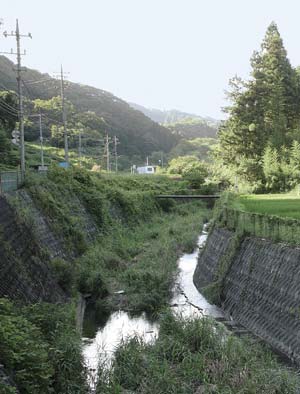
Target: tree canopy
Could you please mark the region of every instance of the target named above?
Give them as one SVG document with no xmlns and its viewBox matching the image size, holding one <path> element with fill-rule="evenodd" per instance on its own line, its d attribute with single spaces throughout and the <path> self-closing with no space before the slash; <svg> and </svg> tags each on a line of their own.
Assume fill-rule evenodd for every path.
<svg viewBox="0 0 300 394">
<path fill-rule="evenodd" d="M 245 82 L 241 78 L 235 77 L 230 81 L 230 90 L 227 95 L 232 104 L 225 109 L 229 116 L 228 120 L 221 126 L 219 134 L 220 140 L 219 159 L 225 165 L 230 167 L 234 173 L 251 182 L 267 183 L 265 170 L 267 159 L 264 155 L 270 156 L 270 152 L 278 152 L 284 146 L 289 149 L 292 145 L 294 140 L 300 140 L 299 121 L 299 103 L 300 97 L 299 86 L 299 74 L 296 69 L 292 67 L 289 60 L 276 24 L 272 22 L 268 28 L 259 51 L 255 51 L 251 59 L 251 78 Z"/>
</svg>

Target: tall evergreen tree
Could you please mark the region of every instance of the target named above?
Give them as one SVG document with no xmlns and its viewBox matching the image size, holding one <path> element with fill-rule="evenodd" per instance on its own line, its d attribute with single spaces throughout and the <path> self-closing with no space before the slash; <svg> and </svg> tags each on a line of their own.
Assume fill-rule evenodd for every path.
<svg viewBox="0 0 300 394">
<path fill-rule="evenodd" d="M 263 179 L 263 163 L 262 159 L 266 146 L 277 148 L 290 144 L 289 132 L 295 129 L 299 118 L 298 111 L 298 79 L 296 71 L 290 63 L 276 24 L 272 22 L 268 28 L 259 52 L 254 52 L 251 61 L 252 72 L 250 80 L 245 82 L 237 78 L 230 81 L 231 90 L 229 95 L 232 105 L 225 110 L 230 115 L 220 132 L 220 143 L 224 164 L 231 166 L 235 171 L 250 181 L 254 179 Z"/>
</svg>

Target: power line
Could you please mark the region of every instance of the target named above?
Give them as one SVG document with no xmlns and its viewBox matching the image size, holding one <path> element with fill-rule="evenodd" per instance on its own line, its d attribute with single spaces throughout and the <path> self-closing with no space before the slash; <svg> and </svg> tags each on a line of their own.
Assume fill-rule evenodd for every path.
<svg viewBox="0 0 300 394">
<path fill-rule="evenodd" d="M 44 116 L 44 117 L 58 125 L 63 126 L 63 123 L 59 121 L 54 119 L 43 113 L 42 112 L 42 116 Z"/>
<path fill-rule="evenodd" d="M 6 88 L 8 87 L 2 84 L 4 83 L 0 83 L 0 87 L 4 90 L 2 91 L 6 91 L 6 92 L 14 94 L 18 96 L 18 93 L 13 90 L 12 90 L 8 88 Z"/>
<path fill-rule="evenodd" d="M 23 81 L 26 82 L 26 84 L 32 85 L 36 84 L 41 83 L 52 81 L 54 80 L 51 78 L 49 78 L 47 79 L 39 80 L 38 81 L 36 80 Z"/>
<path fill-rule="evenodd" d="M 0 105 L 1 109 L 7 113 L 16 117 L 18 117 L 18 113 L 13 112 L 5 107 L 1 105 L 1 102 Z"/>
<path fill-rule="evenodd" d="M 24 80 L 22 80 L 22 83 L 26 90 L 30 99 L 33 99 L 32 94 Z"/>
<path fill-rule="evenodd" d="M 17 112 L 16 108 L 13 107 L 7 103 L 0 97 L 0 102 L 2 105 L 3 106 L 12 111 L 18 114 L 18 110 Z"/>
<path fill-rule="evenodd" d="M 15 117 L 18 118 L 18 113 L 15 113 L 11 111 L 5 107 L 2 107 L 2 105 L 0 102 L 0 107 L 2 110 Z"/>
</svg>

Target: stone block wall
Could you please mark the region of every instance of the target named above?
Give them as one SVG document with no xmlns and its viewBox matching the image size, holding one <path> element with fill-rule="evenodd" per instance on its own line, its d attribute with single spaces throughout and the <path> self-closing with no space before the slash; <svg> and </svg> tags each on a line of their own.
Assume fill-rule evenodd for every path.
<svg viewBox="0 0 300 394">
<path fill-rule="evenodd" d="M 44 256 L 39 246 L 36 242 L 31 230 L 20 221 L 15 212 L 4 197 L 0 196 L 0 297 L 7 297 L 13 300 L 19 300 L 25 302 L 36 302 L 40 301 L 53 302 L 61 302 L 65 300 L 65 295 L 51 275 L 46 256 Z"/>
<path fill-rule="evenodd" d="M 222 292 L 223 308 L 235 320 L 285 354 L 291 359 L 300 364 L 300 248 L 292 247 L 282 244 L 276 244 L 268 240 L 252 237 L 247 237 L 242 240 L 223 280 Z M 204 251 L 200 254 L 198 264 L 194 276 L 194 281 L 199 291 L 214 281 L 218 268 L 225 254 L 229 252 L 230 242 L 234 234 L 228 230 L 216 228 L 211 233 Z"/>
</svg>

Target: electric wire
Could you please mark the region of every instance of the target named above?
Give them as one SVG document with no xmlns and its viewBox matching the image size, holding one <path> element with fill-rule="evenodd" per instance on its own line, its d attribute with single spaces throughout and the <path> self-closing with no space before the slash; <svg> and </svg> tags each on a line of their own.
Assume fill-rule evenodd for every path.
<svg viewBox="0 0 300 394">
<path fill-rule="evenodd" d="M 1 102 L 0 104 L 0 109 L 14 117 L 18 118 L 18 114 L 15 113 L 11 111 L 6 108 L 1 106 Z"/>
<path fill-rule="evenodd" d="M 1 91 L 3 91 L 14 94 L 14 95 L 19 96 L 18 93 L 13 90 L 8 89 L 6 86 L 1 83 L 0 82 L 0 86 L 3 90 Z"/>
<path fill-rule="evenodd" d="M 32 100 L 33 99 L 32 94 L 32 93 L 29 89 L 27 85 L 23 79 L 22 81 L 23 85 L 25 88 L 28 94 L 30 99 Z"/>
<path fill-rule="evenodd" d="M 4 107 L 5 107 L 9 110 L 16 113 L 20 113 L 19 112 L 15 107 L 13 107 L 7 103 L 1 98 L 0 99 L 0 104 Z"/>
<path fill-rule="evenodd" d="M 47 78 L 49 79 L 37 80 L 39 81 L 34 80 L 28 81 L 23 81 L 27 84 L 30 85 L 39 84 L 37 83 L 42 83 L 52 81 L 54 80 L 51 78 Z"/>
</svg>

